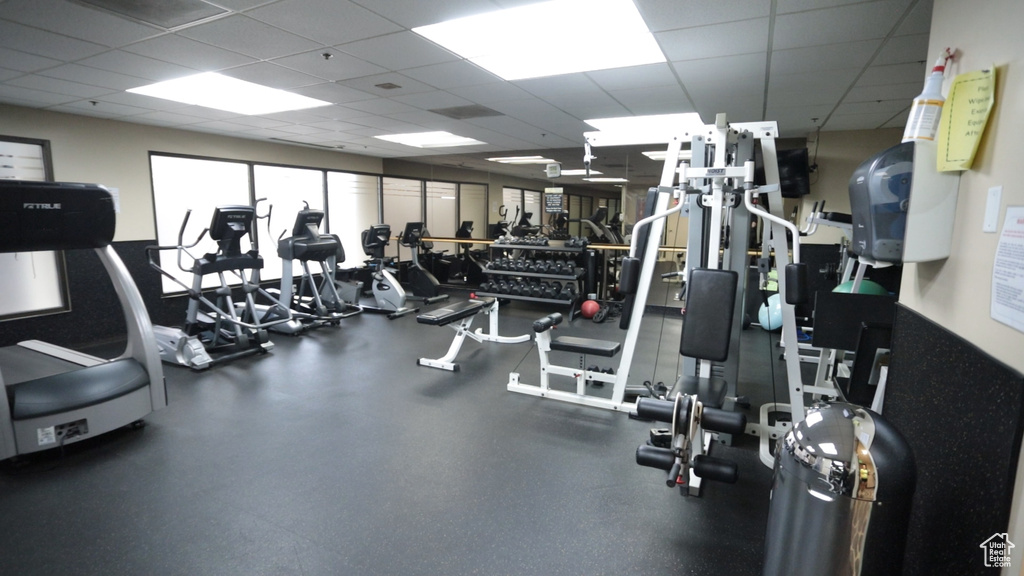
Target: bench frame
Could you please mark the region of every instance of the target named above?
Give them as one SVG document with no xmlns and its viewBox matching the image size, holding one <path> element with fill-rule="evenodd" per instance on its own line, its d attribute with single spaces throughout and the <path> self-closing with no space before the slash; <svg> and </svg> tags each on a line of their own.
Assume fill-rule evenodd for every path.
<svg viewBox="0 0 1024 576">
<path fill-rule="evenodd" d="M 483 300 L 470 300 L 466 302 L 481 302 L 480 306 L 470 309 L 465 309 L 452 315 L 451 320 L 436 322 L 425 322 L 419 319 L 424 316 L 417 317 L 420 323 L 447 326 L 453 329 L 456 333 L 445 355 L 437 359 L 421 358 L 417 361 L 418 365 L 452 371 L 460 371 L 460 365 L 454 361 L 467 337 L 478 342 L 493 342 L 503 344 L 527 342 L 530 338 L 529 333 L 517 336 L 500 336 L 499 331 L 499 302 L 494 298 Z M 489 332 L 484 333 L 481 328 L 471 331 L 473 321 L 480 312 L 489 316 Z"/>
</svg>

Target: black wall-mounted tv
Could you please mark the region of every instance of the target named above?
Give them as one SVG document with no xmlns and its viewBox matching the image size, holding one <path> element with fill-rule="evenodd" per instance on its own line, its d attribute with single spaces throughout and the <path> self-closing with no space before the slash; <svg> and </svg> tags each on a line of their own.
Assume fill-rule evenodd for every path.
<svg viewBox="0 0 1024 576">
<path fill-rule="evenodd" d="M 784 198 L 797 198 L 810 193 L 809 172 L 809 156 L 807 148 L 797 148 L 799 149 L 777 150 L 777 159 L 779 170 L 781 193 Z M 759 185 L 766 184 L 763 162 L 763 156 L 759 146 L 755 150 L 755 183 Z"/>
</svg>

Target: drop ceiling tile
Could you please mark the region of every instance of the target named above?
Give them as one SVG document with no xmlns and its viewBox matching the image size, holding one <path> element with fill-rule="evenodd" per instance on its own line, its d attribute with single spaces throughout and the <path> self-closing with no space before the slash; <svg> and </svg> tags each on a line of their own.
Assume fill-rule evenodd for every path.
<svg viewBox="0 0 1024 576">
<path fill-rule="evenodd" d="M 898 114 L 881 126 L 881 128 L 896 128 L 903 129 L 906 125 L 909 118 L 909 108 Z"/>
<path fill-rule="evenodd" d="M 9 21 L 0 20 L 0 34 L 5 48 L 56 59 L 63 61 L 71 61 L 97 54 L 106 50 L 105 46 L 25 26 Z"/>
<path fill-rule="evenodd" d="M 36 75 L 29 75 L 7 81 L 7 85 L 16 86 L 28 89 L 43 91 L 80 98 L 92 98 L 112 92 L 112 89 L 98 87 L 59 79 Z"/>
<path fill-rule="evenodd" d="M 763 121 L 764 107 L 763 100 L 760 96 L 736 93 L 714 98 L 694 99 L 695 110 L 706 123 L 714 123 L 717 114 L 725 113 L 729 123 Z"/>
<path fill-rule="evenodd" d="M 35 108 L 69 103 L 81 99 L 77 97 L 25 88 L 5 83 L 0 83 L 0 100 L 6 104 L 12 104 L 26 106 Z"/>
<path fill-rule="evenodd" d="M 795 73 L 810 70 L 822 70 L 852 68 L 862 68 L 868 64 L 879 49 L 883 40 L 877 39 L 862 41 L 832 44 L 820 46 L 774 50 L 771 56 L 771 73 Z"/>
<path fill-rule="evenodd" d="M 912 35 L 892 37 L 884 44 L 872 64 L 877 65 L 897 64 L 914 62 L 931 63 L 940 56 L 936 54 L 932 59 L 928 57 L 929 34 Z"/>
<path fill-rule="evenodd" d="M 368 62 L 396 71 L 458 60 L 459 58 L 450 52 L 414 33 L 407 31 L 334 46 L 339 50 Z"/>
<path fill-rule="evenodd" d="M 388 72 L 385 68 L 369 63 L 332 48 L 324 48 L 312 51 L 271 60 L 276 64 L 327 80 L 336 81 L 380 74 Z M 331 54 L 329 59 L 324 58 L 323 54 Z"/>
<path fill-rule="evenodd" d="M 495 104 L 510 101 L 532 99 L 531 95 L 521 88 L 511 83 L 503 81 L 499 81 L 486 84 L 462 87 L 456 87 L 448 89 L 452 93 L 483 105 L 494 108 Z"/>
<path fill-rule="evenodd" d="M 0 62 L 2 62 L 5 68 L 22 72 L 34 72 L 60 65 L 62 61 L 27 53 L 0 47 Z"/>
<path fill-rule="evenodd" d="M 283 121 L 259 116 L 239 116 L 231 120 L 232 123 L 250 128 L 272 128 L 289 124 Z"/>
<path fill-rule="evenodd" d="M 236 133 L 250 131 L 252 127 L 224 120 L 214 120 L 190 125 L 190 129 L 194 129 L 218 133 Z"/>
<path fill-rule="evenodd" d="M 0 17 L 23 24 L 43 29 L 109 47 L 116 47 L 164 33 L 162 29 L 132 21 L 106 12 L 64 0 L 8 0 L 0 4 Z"/>
<path fill-rule="evenodd" d="M 148 110 L 104 102 L 97 100 L 90 101 L 86 100 L 79 100 L 66 104 L 49 107 L 48 110 L 73 114 L 112 119 L 117 119 L 131 121 L 132 116 L 149 112 Z"/>
<path fill-rule="evenodd" d="M 356 110 L 360 110 L 366 113 L 377 115 L 388 115 L 416 110 L 416 108 L 391 99 L 381 98 L 376 99 L 347 103 L 346 107 Z"/>
<path fill-rule="evenodd" d="M 312 76 L 268 62 L 261 62 L 222 71 L 223 74 L 242 80 L 284 90 L 306 86 L 311 86 L 323 83 L 323 79 Z"/>
<path fill-rule="evenodd" d="M 854 130 L 875 129 L 880 128 L 893 119 L 895 115 L 890 113 L 879 113 L 877 114 L 868 114 L 832 115 L 824 126 L 825 130 Z"/>
<path fill-rule="evenodd" d="M 755 18 L 766 18 L 771 14 L 771 0 L 718 0 L 714 2 L 703 0 L 636 0 L 635 4 L 652 32 L 711 25 Z"/>
<path fill-rule="evenodd" d="M 353 0 L 357 3 L 389 20 L 407 28 L 411 28 L 498 10 L 504 7 L 511 7 L 508 2 L 497 3 L 485 0 L 447 0 L 443 2 L 405 2 L 393 0 Z"/>
<path fill-rule="evenodd" d="M 112 89 L 125 90 L 150 83 L 148 79 L 112 72 L 75 64 L 68 64 L 40 72 L 41 76 L 59 79 Z"/>
<path fill-rule="evenodd" d="M 631 115 L 645 115 L 690 112 L 694 110 L 693 106 L 690 100 L 680 87 L 676 86 L 659 87 L 655 86 L 612 91 L 611 96 L 625 107 Z"/>
<path fill-rule="evenodd" d="M 370 100 L 374 98 L 373 94 L 345 86 L 332 82 L 318 84 L 294 89 L 293 92 L 303 95 L 338 104 L 359 101 Z"/>
<path fill-rule="evenodd" d="M 408 95 L 402 95 L 394 97 L 394 100 L 420 109 L 427 110 L 441 109 L 462 106 L 467 106 L 472 104 L 472 102 L 442 90 L 436 90 L 431 92 L 427 92 Z"/>
<path fill-rule="evenodd" d="M 95 99 L 105 102 L 109 102 L 144 109 L 148 111 L 163 111 L 176 110 L 188 107 L 188 104 L 147 96 L 125 92 L 117 92 L 104 95 Z"/>
<path fill-rule="evenodd" d="M 401 27 L 361 6 L 345 0 L 283 0 L 246 12 L 246 16 L 251 17 L 294 34 L 308 38 L 327 46 L 346 43 L 400 31 Z"/>
<path fill-rule="evenodd" d="M 735 91 L 748 92 L 760 95 L 764 93 L 766 53 L 759 53 L 675 62 L 671 63 L 686 91 L 692 97 L 712 97 L 717 94 Z"/>
<path fill-rule="evenodd" d="M 124 47 L 125 51 L 202 71 L 213 71 L 242 65 L 254 62 L 252 58 L 241 54 L 206 44 L 175 34 L 170 34 Z"/>
<path fill-rule="evenodd" d="M 869 66 L 857 81 L 857 86 L 887 85 L 891 84 L 910 83 L 917 80 L 922 88 L 929 69 L 923 63 L 912 63 L 908 64 L 897 64 L 881 66 Z"/>
<path fill-rule="evenodd" d="M 498 77 L 468 61 L 462 60 L 454 61 L 408 69 L 403 71 L 405 75 L 437 88 L 445 90 L 453 88 L 486 84 L 490 84 L 500 81 Z"/>
<path fill-rule="evenodd" d="M 678 81 L 669 63 L 658 63 L 645 65 L 588 72 L 584 74 L 598 86 L 607 91 L 632 89 L 641 86 L 665 86 L 678 85 Z"/>
<path fill-rule="evenodd" d="M 760 52 L 764 52 L 768 49 L 769 18 L 758 18 L 750 20 L 708 26 L 692 29 L 678 30 L 656 33 L 655 36 L 668 60 L 673 61 L 691 60 Z"/>
<path fill-rule="evenodd" d="M 905 83 L 884 85 L 864 86 L 858 85 L 853 87 L 843 100 L 852 102 L 863 101 L 868 101 L 892 99 L 904 99 L 909 107 L 911 102 L 921 91 L 923 87 L 923 81 Z"/>
<path fill-rule="evenodd" d="M 8 68 L 0 68 L 0 82 L 14 78 L 24 75 L 24 73 L 20 71 L 7 69 Z"/>
<path fill-rule="evenodd" d="M 338 84 L 366 92 L 377 96 L 386 98 L 417 93 L 435 91 L 433 87 L 399 73 L 382 74 L 341 81 Z M 382 85 L 395 85 L 395 88 L 380 87 Z"/>
<path fill-rule="evenodd" d="M 348 130 L 361 128 L 363 126 L 353 123 L 340 121 L 338 120 L 324 120 L 326 121 L 312 123 L 308 125 L 327 132 L 344 132 Z"/>
<path fill-rule="evenodd" d="M 885 38 L 893 28 L 905 9 L 904 1 L 888 1 L 859 3 L 843 6 L 790 14 L 781 14 L 776 17 L 773 40 L 773 49 L 777 50 Z"/>
<path fill-rule="evenodd" d="M 129 52 L 118 50 L 112 50 L 98 55 L 80 60 L 78 63 L 89 67 L 155 81 L 167 80 L 196 73 L 196 69 L 169 63 Z"/>
<path fill-rule="evenodd" d="M 329 131 L 317 127 L 306 125 L 292 124 L 294 125 L 283 125 L 275 128 L 275 130 L 286 132 L 290 134 L 314 134 L 323 133 Z"/>
<path fill-rule="evenodd" d="M 882 100 L 879 101 L 843 102 L 836 107 L 834 114 L 839 115 L 863 115 L 870 114 L 874 115 L 881 114 L 891 116 L 896 114 L 902 111 L 908 107 L 909 103 L 903 100 Z"/>
<path fill-rule="evenodd" d="M 172 127 L 183 126 L 187 126 L 205 121 L 204 118 L 186 115 L 168 111 L 159 111 L 155 112 L 150 112 L 132 117 L 133 121 L 144 123 Z"/>
<path fill-rule="evenodd" d="M 778 0 L 776 10 L 778 14 L 782 14 L 815 10 L 823 8 L 831 8 L 849 5 L 869 3 L 877 0 Z"/>
<path fill-rule="evenodd" d="M 768 90 L 770 95 L 795 91 L 808 92 L 813 92 L 836 95 L 842 95 L 853 85 L 860 71 L 853 69 L 833 69 L 831 70 L 793 74 L 773 74 L 769 82 Z"/>
<path fill-rule="evenodd" d="M 271 59 L 312 50 L 320 47 L 317 42 L 278 29 L 256 20 L 240 15 L 233 15 L 182 30 L 179 35 L 259 59 Z"/>
<path fill-rule="evenodd" d="M 932 0 L 920 0 L 912 9 L 910 13 L 895 31 L 896 36 L 930 34 L 933 4 Z"/>
</svg>

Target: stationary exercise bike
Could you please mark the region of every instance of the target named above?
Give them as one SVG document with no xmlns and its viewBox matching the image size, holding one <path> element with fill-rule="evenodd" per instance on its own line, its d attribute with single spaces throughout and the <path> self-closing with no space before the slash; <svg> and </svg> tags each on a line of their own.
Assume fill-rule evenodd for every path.
<svg viewBox="0 0 1024 576">
<path fill-rule="evenodd" d="M 391 232 L 390 224 L 376 224 L 361 233 L 361 243 L 365 254 L 371 258 L 368 262 L 372 275 L 371 279 L 372 291 L 377 306 L 362 306 L 363 311 L 387 314 L 389 320 L 420 311 L 419 309 L 406 306 L 407 295 L 404 289 L 385 264 L 385 248 L 389 244 Z"/>
<path fill-rule="evenodd" d="M 421 300 L 426 304 L 431 304 L 449 299 L 449 294 L 441 294 L 439 281 L 430 271 L 423 267 L 419 260 L 419 254 L 420 248 L 432 248 L 431 244 L 422 241 L 425 232 L 423 222 L 408 222 L 400 241 L 401 245 L 410 248 L 411 254 L 411 263 L 407 270 L 408 283 L 411 290 L 411 295 L 407 294 L 408 298 Z"/>
</svg>

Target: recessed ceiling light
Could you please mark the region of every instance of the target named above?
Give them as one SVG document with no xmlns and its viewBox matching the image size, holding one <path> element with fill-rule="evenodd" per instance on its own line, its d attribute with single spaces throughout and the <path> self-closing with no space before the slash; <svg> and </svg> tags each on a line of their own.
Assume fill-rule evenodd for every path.
<svg viewBox="0 0 1024 576">
<path fill-rule="evenodd" d="M 697 112 L 658 115 L 621 117 L 585 120 L 586 123 L 596 128 L 599 132 L 585 132 L 585 138 L 594 146 L 631 145 L 665 143 L 702 129 L 704 124 Z"/>
<path fill-rule="evenodd" d="M 486 160 L 507 164 L 518 164 L 522 165 L 537 164 L 544 164 L 555 163 L 555 160 L 539 156 L 515 156 L 511 157 L 499 157 L 489 158 Z"/>
<path fill-rule="evenodd" d="M 628 179 L 623 178 L 609 177 L 603 177 L 601 178 L 584 178 L 583 180 L 588 182 L 599 183 L 627 183 Z"/>
<path fill-rule="evenodd" d="M 583 169 L 572 169 L 568 170 L 562 170 L 560 175 L 567 176 L 583 176 L 587 175 L 587 170 Z M 591 169 L 589 172 L 591 174 L 599 175 L 603 173 L 602 172 Z"/>
<path fill-rule="evenodd" d="M 445 131 L 435 131 L 433 132 L 428 132 L 386 135 L 375 136 L 375 138 L 410 146 L 424 148 L 449 147 L 486 144 L 484 142 L 470 138 L 458 136 Z"/>
<path fill-rule="evenodd" d="M 667 151 L 663 150 L 658 151 L 648 151 L 642 152 L 643 155 L 654 161 L 664 161 L 667 156 Z M 678 160 L 692 160 L 692 150 L 681 150 L 678 154 Z"/>
<path fill-rule="evenodd" d="M 414 28 L 413 31 L 507 80 L 513 80 L 665 62 L 665 57 L 632 0 L 554 0 L 461 18 L 436 24 Z M 552 28 L 553 32 L 537 39 L 538 26 Z"/>
<path fill-rule="evenodd" d="M 247 115 L 261 115 L 330 105 L 332 103 L 214 73 L 202 73 L 194 75 L 156 83 L 126 90 L 128 92 Z"/>
</svg>

